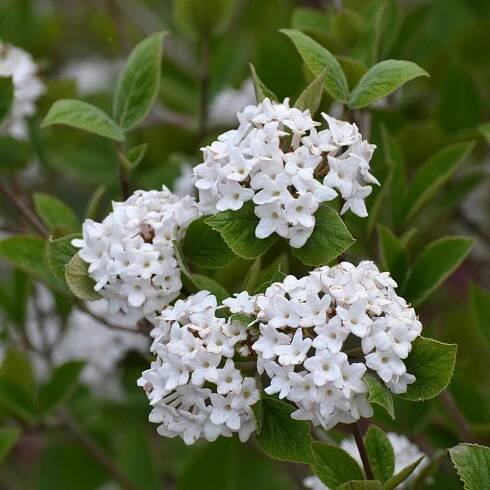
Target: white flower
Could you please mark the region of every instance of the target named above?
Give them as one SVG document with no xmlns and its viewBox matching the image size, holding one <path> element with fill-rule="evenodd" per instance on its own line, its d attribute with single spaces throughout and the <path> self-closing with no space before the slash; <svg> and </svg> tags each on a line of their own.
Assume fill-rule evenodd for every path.
<svg viewBox="0 0 490 490">
<path fill-rule="evenodd" d="M 315 214 L 320 204 L 335 199 L 338 190 L 343 200 L 342 213 L 350 209 L 359 216 L 367 216 L 364 200 L 371 191 L 370 184 L 380 184 L 369 172 L 374 146 L 364 141 L 355 125 L 326 116 L 330 128 L 318 131 L 316 127 L 321 124 L 312 120 L 310 112 L 290 107 L 288 98 L 282 103 L 273 102 L 266 98 L 260 104 L 247 106 L 238 114 L 239 128 L 222 134 L 209 146 L 202 149 L 204 161 L 195 168 L 196 181 L 195 185 L 198 191 L 200 208 L 203 213 L 213 214 L 219 211 L 240 209 L 246 201 L 253 201 L 255 214 L 260 220 L 255 231 L 257 237 L 263 239 L 275 233 L 288 240 L 292 247 L 301 248 L 313 233 L 315 223 Z"/>
<path fill-rule="evenodd" d="M 44 93 L 45 89 L 43 84 L 36 73 L 38 69 L 30 54 L 19 48 L 0 41 L 0 77 L 11 77 L 14 89 L 14 97 L 12 107 L 6 119 L 0 126 L 0 133 L 3 132 L 17 139 L 25 139 L 27 136 L 27 128 L 26 119 L 35 113 L 35 101 Z"/>
<path fill-rule="evenodd" d="M 396 285 L 386 273 L 381 273 L 372 262 L 364 261 L 356 266 L 345 261 L 333 267 L 322 267 L 299 279 L 289 275 L 280 283 L 275 283 L 254 298 L 247 296 L 246 307 L 252 302 L 255 306 L 251 316 L 259 321 L 259 331 L 251 334 L 259 337 L 252 343 L 252 349 L 257 355 L 257 368 L 260 373 L 265 373 L 270 380 L 264 387 L 267 394 L 276 394 L 294 403 L 297 408 L 291 416 L 299 420 L 308 420 L 329 430 L 338 423 L 352 423 L 360 418 L 372 416 L 372 408 L 367 398 L 367 386 L 362 378 L 370 368 L 393 393 L 406 392 L 408 384 L 415 382 L 415 377 L 407 372 L 403 361 L 410 351 L 412 343 L 421 332 L 421 326 L 414 311 L 395 292 Z"/>
<path fill-rule="evenodd" d="M 221 436 L 231 436 L 233 432 L 238 432 L 241 441 L 245 441 L 256 428 L 250 407 L 257 402 L 259 395 L 254 377 L 244 377 L 232 359 L 246 339 L 245 326 L 238 325 L 235 321 L 216 317 L 217 299 L 204 290 L 184 300 L 178 300 L 174 306 L 167 306 L 156 320 L 152 334 L 154 341 L 150 351 L 157 356 L 149 369 L 143 372 L 137 384 L 144 388 L 151 406 L 150 421 L 160 424 L 157 431 L 167 437 L 180 436 L 186 444 L 192 444 L 201 438 L 212 441 Z"/>
<path fill-rule="evenodd" d="M 173 241 L 180 239 L 190 222 L 198 217 L 198 208 L 191 197 L 178 198 L 163 187 L 163 191 L 137 191 L 123 203 L 113 202 L 113 211 L 100 224 L 90 220 L 85 221 L 82 228 L 83 240 L 73 240 L 73 245 L 80 248 L 79 255 L 89 266 L 88 271 L 91 278 L 96 282 L 95 289 L 101 296 L 108 300 L 108 309 L 113 314 L 121 311 L 127 316 L 129 323 L 135 323 L 143 317 L 151 318 L 167 304 L 178 296 L 182 286 L 179 268 L 174 254 Z"/>
</svg>

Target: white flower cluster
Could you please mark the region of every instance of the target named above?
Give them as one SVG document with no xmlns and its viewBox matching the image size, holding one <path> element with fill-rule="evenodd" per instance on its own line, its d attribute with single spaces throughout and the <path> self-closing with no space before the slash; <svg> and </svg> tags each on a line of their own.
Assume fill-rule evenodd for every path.
<svg viewBox="0 0 490 490">
<path fill-rule="evenodd" d="M 411 344 L 421 332 L 422 327 L 414 311 L 395 291 L 396 284 L 388 273 L 381 273 L 371 261 L 362 261 L 357 267 L 347 261 L 333 267 L 324 266 L 299 279 L 288 275 L 282 283 L 274 283 L 261 295 L 250 297 L 245 293 L 224 301 L 232 312 L 255 316 L 259 324 L 259 337 L 251 347 L 256 353 L 259 372 L 266 371 L 271 383 L 264 390 L 269 394 L 278 393 L 279 398 L 285 398 L 295 403 L 297 408 L 291 417 L 302 420 L 308 420 L 329 430 L 338 423 L 351 423 L 360 418 L 372 416 L 372 409 L 367 399 L 367 387 L 362 378 L 368 369 L 376 373 L 392 392 L 401 393 L 407 391 L 407 385 L 415 381 L 415 377 L 407 372 L 403 361 L 411 351 Z"/>
<path fill-rule="evenodd" d="M 212 101 L 210 105 L 209 114 L 210 122 L 216 126 L 222 126 L 235 125 L 237 121 L 237 113 L 245 107 L 255 102 L 255 90 L 253 81 L 249 78 L 244 81 L 240 87 L 236 89 L 229 86 L 220 91 Z"/>
<path fill-rule="evenodd" d="M 395 459 L 394 474 L 398 473 L 404 468 L 424 456 L 424 458 L 411 475 L 396 488 L 408 488 L 412 482 L 416 479 L 418 475 L 428 463 L 428 456 L 423 452 L 405 436 L 394 433 L 387 433 L 387 436 L 393 448 Z M 362 467 L 362 461 L 356 443 L 352 438 L 341 440 L 340 447 L 356 460 Z M 305 487 L 314 490 L 329 490 L 316 476 L 310 476 L 303 481 Z"/>
<path fill-rule="evenodd" d="M 203 150 L 204 162 L 195 168 L 196 180 L 201 210 L 212 215 L 218 211 L 239 210 L 246 201 L 253 201 L 256 216 L 260 219 L 255 231 L 257 237 L 263 239 L 275 233 L 289 240 L 292 247 L 301 248 L 312 234 L 315 224 L 315 214 L 321 203 L 334 199 L 338 192 L 344 202 L 341 214 L 351 209 L 354 214 L 363 217 L 368 216 L 364 200 L 372 191 L 370 184 L 380 184 L 370 173 L 369 162 L 376 147 L 363 140 L 355 124 L 337 120 L 323 113 L 329 127 L 319 131 L 315 128 L 321 124 L 312 119 L 309 110 L 304 111 L 289 107 L 288 98 L 281 104 L 266 99 L 256 106 L 250 105 L 237 115 L 240 123 L 238 129 L 229 131 L 219 136 L 217 140 Z"/>
<path fill-rule="evenodd" d="M 0 41 L 0 77 L 12 77 L 14 89 L 14 99 L 10 113 L 2 124 L 0 130 L 13 137 L 19 139 L 25 139 L 27 135 L 27 127 L 25 119 L 35 113 L 35 100 L 44 93 L 44 86 L 37 74 L 37 66 L 34 62 L 30 54 L 19 48 Z"/>
<path fill-rule="evenodd" d="M 152 407 L 150 421 L 160 424 L 157 430 L 162 435 L 168 437 L 180 436 L 186 444 L 193 444 L 199 437 L 214 442 L 220 435 L 229 436 L 236 431 L 244 442 L 256 428 L 250 407 L 259 399 L 254 377 L 244 377 L 233 361 L 233 357 L 247 338 L 246 325 L 232 319 L 227 320 L 216 317 L 217 299 L 206 291 L 202 291 L 184 300 L 178 300 L 175 304 L 164 309 L 151 334 L 154 339 L 151 350 L 156 356 L 149 370 L 144 372 L 138 382 L 146 391 Z"/>
<path fill-rule="evenodd" d="M 86 219 L 83 225 L 83 240 L 73 240 L 73 245 L 80 248 L 79 254 L 82 259 L 89 264 L 88 274 L 96 283 L 94 289 L 107 300 L 109 314 L 114 314 L 120 311 L 126 314 L 129 322 L 134 323 L 144 317 L 150 317 L 178 296 L 182 286 L 179 267 L 174 252 L 174 240 L 180 239 L 188 225 L 198 216 L 198 209 L 193 199 L 189 197 L 179 198 L 164 187 L 161 191 L 137 191 L 123 203 L 113 202 L 113 210 L 101 223 Z"/>
</svg>

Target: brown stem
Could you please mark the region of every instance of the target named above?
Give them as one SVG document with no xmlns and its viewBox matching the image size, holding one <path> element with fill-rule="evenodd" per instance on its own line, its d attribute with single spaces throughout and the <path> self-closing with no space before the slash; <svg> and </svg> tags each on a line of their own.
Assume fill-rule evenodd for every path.
<svg viewBox="0 0 490 490">
<path fill-rule="evenodd" d="M 460 437 L 462 441 L 469 442 L 475 439 L 474 438 L 471 429 L 464 415 L 459 408 L 454 398 L 450 392 L 446 389 L 439 397 L 442 404 L 445 409 L 447 414 L 456 426 Z"/>
<path fill-rule="evenodd" d="M 67 430 L 73 434 L 87 451 L 100 465 L 104 467 L 113 478 L 113 479 L 119 483 L 124 490 L 137 490 L 137 487 L 129 480 L 128 476 L 119 469 L 105 452 L 89 434 L 83 430 L 67 411 L 63 411 L 61 415 L 63 423 Z"/>
<path fill-rule="evenodd" d="M 366 449 L 364 443 L 363 438 L 359 424 L 359 422 L 351 424 L 352 431 L 361 459 L 364 469 L 365 475 L 367 480 L 374 480 L 374 476 L 369 462 Z"/>
<path fill-rule="evenodd" d="M 7 200 L 16 208 L 23 217 L 40 235 L 44 237 L 48 237 L 49 235 L 48 231 L 36 215 L 31 209 L 21 194 L 14 192 L 11 187 L 3 183 L 0 183 L 0 193 L 4 195 Z"/>
<path fill-rule="evenodd" d="M 104 317 L 97 314 L 92 311 L 87 307 L 83 301 L 78 301 L 76 304 L 77 308 L 108 328 L 134 334 L 137 334 L 147 336 L 146 330 L 142 327 L 134 328 L 117 325 L 111 323 L 107 321 Z"/>
<path fill-rule="evenodd" d="M 205 36 L 202 41 L 201 66 L 199 79 L 200 91 L 200 98 L 198 120 L 198 132 L 199 136 L 205 135 L 208 125 L 209 93 L 209 85 L 210 79 L 209 74 L 210 52 L 209 38 Z"/>
</svg>

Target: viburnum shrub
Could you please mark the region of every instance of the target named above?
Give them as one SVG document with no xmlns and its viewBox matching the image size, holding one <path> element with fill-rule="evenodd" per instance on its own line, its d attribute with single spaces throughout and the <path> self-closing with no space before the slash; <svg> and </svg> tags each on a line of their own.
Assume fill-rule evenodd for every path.
<svg viewBox="0 0 490 490">
<path fill-rule="evenodd" d="M 163 31 L 148 36 L 132 50 L 114 89 L 112 115 L 91 102 L 73 98 L 54 101 L 41 124 L 47 133 L 58 134 L 51 126 L 65 125 L 111 141 L 122 195 L 104 213 L 97 209 L 101 196 L 96 192 L 81 226 L 71 209 L 53 195 L 36 193 L 32 205 L 13 188 L 2 183 L 1 190 L 37 234 L 8 236 L 0 244 L 0 256 L 46 285 L 36 286 L 27 316 L 27 328 L 14 334 L 42 376 L 40 387 L 27 403 L 0 371 L 0 401 L 27 427 L 56 423 L 56 415 L 124 488 L 137 488 L 108 458 L 63 405 L 79 379 L 92 393 L 105 393 L 116 404 L 124 389 L 114 373 L 128 351 L 143 353 L 144 363 L 125 375 L 146 394 L 150 421 L 163 438 L 181 438 L 188 447 L 203 440 L 218 444 L 225 438 L 237 438 L 241 444 L 255 444 L 271 459 L 306 465 L 300 476 L 306 489 L 375 489 L 416 488 L 430 481 L 444 453 L 435 452 L 422 436 L 412 442 L 401 430 L 427 416 L 427 401 L 439 397 L 447 411 L 438 415 L 454 420 L 466 443 L 477 441 L 447 389 L 453 375 L 457 346 L 423 335 L 428 321 L 420 320 L 417 309 L 462 262 L 472 247 L 473 239 L 460 236 L 436 238 L 411 259 L 406 249 L 416 230 L 407 226 L 438 192 L 472 149 L 472 142 L 445 146 L 409 179 L 388 126 L 381 126 L 372 144 L 371 110 L 392 102 L 394 92 L 411 80 L 429 75 L 413 62 L 391 59 L 358 68 L 354 59 L 334 57 L 322 44 L 299 30 L 282 29 L 300 55 L 308 83 L 298 97 L 278 98 L 259 77 L 252 64 L 250 79 L 216 98 L 214 109 L 207 108 L 208 72 L 202 78 L 201 109 L 195 128 L 202 148 L 194 162 L 188 158 L 172 190 L 156 178 L 139 191 L 134 184 L 141 163 L 152 146 L 137 133 L 159 109 Z M 32 131 L 34 104 L 45 90 L 31 55 L 3 41 L 0 45 L 0 120 L 2 134 L 25 140 Z M 176 25 L 194 42 L 203 41 L 205 58 L 215 37 L 229 21 L 223 1 L 216 19 L 196 0 L 176 1 Z M 489 488 L 490 449 L 480 445 L 448 443 L 451 459 L 468 489 Z M 477 314 L 489 311 L 484 291 L 476 291 Z M 61 322 L 45 322 L 68 300 Z M 386 169 L 373 164 L 379 151 L 388 162 Z M 84 325 L 73 335 L 63 334 L 70 323 Z M 388 222 L 382 218 L 386 206 L 395 208 Z M 397 425 L 400 416 L 400 433 L 382 430 Z M 3 436 L 12 442 L 19 434 L 7 431 Z M 362 71 L 353 83 L 349 68 Z M 10 306 L 10 295 L 1 294 L 0 301 Z M 378 254 L 373 246 L 376 225 Z M 87 365 L 75 362 L 78 353 Z M 214 120 L 217 130 L 207 131 Z"/>
</svg>

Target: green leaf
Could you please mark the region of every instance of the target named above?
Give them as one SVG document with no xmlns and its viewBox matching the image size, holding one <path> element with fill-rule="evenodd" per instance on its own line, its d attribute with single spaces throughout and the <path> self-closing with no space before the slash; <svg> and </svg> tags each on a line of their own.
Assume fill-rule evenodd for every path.
<svg viewBox="0 0 490 490">
<path fill-rule="evenodd" d="M 201 0 L 175 0 L 173 10 L 173 15 L 175 23 L 179 30 L 191 38 L 200 40 L 206 42 L 207 38 L 221 33 L 227 28 L 232 16 L 234 4 L 233 0 L 207 0 L 204 2 Z"/>
<path fill-rule="evenodd" d="M 312 445 L 313 457 L 313 461 L 311 467 L 315 475 L 329 488 L 335 488 L 352 480 L 363 480 L 363 475 L 361 469 L 356 461 L 346 452 L 340 448 L 315 441 Z"/>
<path fill-rule="evenodd" d="M 477 327 L 481 333 L 486 339 L 490 346 L 490 292 L 483 289 L 475 284 L 470 284 L 470 296 L 472 308 Z"/>
<path fill-rule="evenodd" d="M 5 380 L 0 377 L 0 407 L 2 407 L 14 416 L 28 423 L 33 422 L 36 418 L 35 410 L 33 400 L 16 384 L 8 380 Z"/>
<path fill-rule="evenodd" d="M 295 408 L 284 402 L 272 398 L 264 397 L 252 407 L 257 423 L 256 441 L 261 450 L 273 459 L 309 464 L 312 460 L 311 446 L 312 440 L 308 423 L 303 421 L 296 421 L 291 418 L 291 414 Z"/>
<path fill-rule="evenodd" d="M 359 480 L 357 481 L 350 481 L 337 487 L 337 490 L 380 490 L 384 487 L 380 481 L 370 480 Z"/>
<path fill-rule="evenodd" d="M 73 392 L 77 384 L 81 372 L 84 366 L 84 362 L 74 361 L 70 361 L 61 365 L 54 370 L 49 380 L 40 388 L 38 399 L 38 406 L 42 414 L 46 415 L 68 399 Z"/>
<path fill-rule="evenodd" d="M 16 428 L 2 428 L 0 431 L 0 464 L 4 460 L 19 438 L 21 434 L 20 430 Z"/>
<path fill-rule="evenodd" d="M 32 396 L 35 390 L 35 379 L 31 363 L 26 353 L 15 349 L 9 349 L 4 355 L 0 370 L 0 378 L 16 385 L 27 395 Z"/>
<path fill-rule="evenodd" d="M 422 76 L 429 76 L 428 73 L 415 63 L 402 60 L 385 60 L 371 67 L 358 83 L 352 92 L 348 103 L 349 107 L 356 109 L 365 107 L 387 96 L 412 79 Z"/>
<path fill-rule="evenodd" d="M 5 77 L 1 76 L 0 79 L 0 125 L 6 117 L 10 111 L 12 104 L 14 96 L 14 89 L 13 82 L 11 77 Z"/>
<path fill-rule="evenodd" d="M 78 298 L 85 301 L 94 301 L 100 299 L 100 295 L 94 290 L 95 282 L 88 276 L 88 264 L 82 260 L 78 253 L 71 258 L 71 259 L 66 266 L 65 271 L 65 276 L 66 282 L 74 295 Z"/>
<path fill-rule="evenodd" d="M 121 129 L 107 114 L 97 107 L 85 102 L 74 99 L 64 99 L 56 102 L 51 107 L 41 126 L 42 128 L 57 124 L 65 125 L 82 130 L 110 139 L 121 142 L 126 138 Z"/>
<path fill-rule="evenodd" d="M 272 90 L 269 89 L 259 77 L 253 64 L 251 62 L 249 65 L 253 80 L 256 97 L 257 103 L 260 102 L 266 98 L 268 98 L 272 101 L 277 101 L 277 97 Z"/>
<path fill-rule="evenodd" d="M 259 221 L 254 212 L 254 206 L 252 202 L 248 201 L 238 211 L 224 211 L 216 214 L 205 219 L 205 222 L 215 230 L 219 232 L 226 243 L 235 254 L 246 259 L 253 259 L 265 253 L 278 238 L 276 234 L 264 239 L 260 239 L 255 236 L 255 230 Z"/>
<path fill-rule="evenodd" d="M 377 377 L 371 374 L 366 374 L 363 378 L 368 387 L 368 401 L 383 407 L 393 420 L 395 419 L 393 398 L 390 391 L 379 381 Z"/>
<path fill-rule="evenodd" d="M 81 235 L 70 235 L 56 239 L 50 238 L 47 243 L 47 260 L 52 273 L 61 280 L 65 282 L 65 268 L 72 258 L 77 253 L 77 249 L 70 242 L 75 238 L 79 238 Z"/>
<path fill-rule="evenodd" d="M 399 286 L 403 286 L 409 267 L 409 260 L 408 253 L 406 249 L 399 238 L 394 235 L 389 229 L 378 223 L 378 236 L 381 254 L 381 262 L 383 269 L 389 271 L 391 276 L 396 280 Z"/>
<path fill-rule="evenodd" d="M 37 236 L 29 235 L 16 235 L 0 241 L 0 256 L 8 262 L 50 286 L 60 291 L 64 291 L 64 287 L 63 283 L 53 276 L 47 263 L 45 256 L 45 241 Z"/>
<path fill-rule="evenodd" d="M 397 486 L 407 479 L 413 472 L 421 462 L 424 458 L 423 456 L 412 463 L 406 466 L 398 473 L 389 479 L 383 486 L 383 490 L 393 490 L 399 487 Z"/>
<path fill-rule="evenodd" d="M 417 172 L 408 190 L 405 202 L 405 221 L 412 219 L 440 190 L 469 155 L 474 147 L 474 142 L 466 143 L 459 143 L 444 147 L 423 164 Z"/>
<path fill-rule="evenodd" d="M 326 70 L 324 85 L 325 90 L 337 101 L 342 102 L 347 102 L 349 95 L 349 89 L 346 77 L 338 60 L 324 47 L 306 35 L 299 31 L 290 29 L 281 29 L 280 31 L 291 39 L 307 66 L 316 77 L 323 71 Z"/>
<path fill-rule="evenodd" d="M 149 36 L 137 44 L 131 53 L 118 81 L 113 102 L 113 116 L 121 128 L 126 131 L 132 129 L 145 119 L 155 101 L 160 85 L 161 72 L 162 40 L 166 33 L 158 32 Z"/>
<path fill-rule="evenodd" d="M 490 448 L 475 444 L 461 443 L 449 450 L 450 457 L 464 485 L 464 490 L 482 490 L 490 487 Z"/>
<path fill-rule="evenodd" d="M 231 262 L 236 256 L 223 239 L 219 232 L 212 228 L 205 222 L 205 218 L 201 218 L 191 223 L 188 228 L 183 241 L 183 252 L 186 259 L 190 262 L 198 266 L 208 268 L 220 268 L 225 266 Z"/>
<path fill-rule="evenodd" d="M 204 275 L 198 274 L 191 274 L 192 280 L 198 291 L 203 290 L 207 290 L 217 298 L 218 302 L 220 302 L 224 299 L 230 297 L 229 292 L 220 284 L 215 280 L 211 278 Z"/>
<path fill-rule="evenodd" d="M 316 222 L 314 231 L 304 246 L 297 249 L 293 248 L 292 253 L 306 265 L 317 266 L 325 265 L 336 258 L 348 249 L 355 241 L 342 220 L 335 210 L 324 203 L 315 214 L 315 218 Z"/>
<path fill-rule="evenodd" d="M 365 443 L 368 459 L 375 479 L 384 482 L 388 480 L 393 476 L 395 464 L 395 458 L 393 448 L 387 436 L 380 428 L 374 425 L 370 425 L 365 437 Z"/>
<path fill-rule="evenodd" d="M 294 106 L 302 111 L 309 110 L 312 118 L 318 110 L 320 106 L 322 98 L 323 91 L 323 87 L 327 71 L 325 68 L 303 91 L 300 95 L 296 101 Z"/>
<path fill-rule="evenodd" d="M 34 193 L 33 198 L 34 209 L 51 232 L 56 229 L 65 231 L 68 233 L 73 233 L 79 230 L 80 226 L 79 220 L 73 211 L 63 202 L 54 196 L 42 193 Z"/>
<path fill-rule="evenodd" d="M 408 357 L 404 361 L 408 373 L 413 374 L 416 378 L 415 383 L 409 385 L 406 393 L 400 396 L 406 399 L 413 401 L 427 400 L 433 398 L 446 389 L 450 382 L 454 369 L 456 359 L 457 345 L 443 343 L 429 338 L 420 336 L 412 344 L 412 349 Z"/>
<path fill-rule="evenodd" d="M 416 259 L 404 290 L 404 297 L 415 306 L 420 304 L 453 273 L 463 261 L 469 253 L 474 244 L 474 240 L 470 238 L 453 236 L 439 239 L 429 244 Z"/>
</svg>

